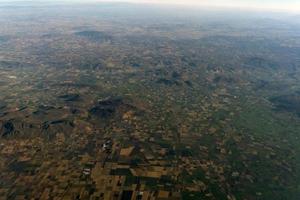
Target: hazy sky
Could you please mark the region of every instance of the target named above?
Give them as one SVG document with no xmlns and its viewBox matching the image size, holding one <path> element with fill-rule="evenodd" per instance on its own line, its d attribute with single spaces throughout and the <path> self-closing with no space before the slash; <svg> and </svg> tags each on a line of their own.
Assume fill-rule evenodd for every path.
<svg viewBox="0 0 300 200">
<path fill-rule="evenodd" d="M 140 2 L 145 2 L 152 3 L 150 2 L 159 3 L 174 3 L 179 4 L 198 5 L 208 5 L 219 6 L 240 7 L 256 8 L 273 9 L 281 9 L 296 10 L 300 11 L 300 0 L 123 0 L 121 1 Z"/>
<path fill-rule="evenodd" d="M 144 3 L 151 3 L 178 4 L 191 5 L 204 6 L 202 5 L 210 6 L 235 7 L 252 8 L 259 9 L 278 10 L 282 10 L 299 11 L 300 13 L 300 0 L 30 0 L 33 1 L 37 1 L 41 2 L 46 1 L 60 2 L 58 1 L 71 2 L 78 2 L 82 3 L 89 2 L 100 2 L 104 1 L 113 2 L 123 2 Z M 7 2 L 16 1 L 18 0 L 0 0 L 0 2 Z"/>
</svg>

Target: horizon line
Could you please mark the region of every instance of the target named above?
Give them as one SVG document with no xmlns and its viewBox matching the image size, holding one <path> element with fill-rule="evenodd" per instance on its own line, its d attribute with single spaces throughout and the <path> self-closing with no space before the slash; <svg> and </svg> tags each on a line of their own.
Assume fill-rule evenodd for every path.
<svg viewBox="0 0 300 200">
<path fill-rule="evenodd" d="M 196 8 L 202 8 L 231 9 L 235 9 L 253 11 L 262 11 L 275 12 L 296 13 L 300 13 L 300 3 L 291 7 L 292 6 L 281 6 L 277 5 L 269 6 L 262 6 L 251 4 L 252 5 L 246 4 L 241 4 L 237 5 L 231 4 L 218 4 L 203 2 L 181 2 L 183 1 L 177 2 L 162 2 L 158 0 L 102 0 L 89 0 L 85 1 L 75 0 L 8 0 L 0 0 L 0 5 L 4 3 L 4 4 L 23 3 L 51 3 L 58 4 L 56 3 L 69 4 L 74 3 L 79 4 L 83 4 L 108 3 L 116 3 L 116 4 L 120 3 L 135 4 L 140 5 L 144 4 L 149 5 L 153 5 L 176 6 L 180 6 Z"/>
</svg>

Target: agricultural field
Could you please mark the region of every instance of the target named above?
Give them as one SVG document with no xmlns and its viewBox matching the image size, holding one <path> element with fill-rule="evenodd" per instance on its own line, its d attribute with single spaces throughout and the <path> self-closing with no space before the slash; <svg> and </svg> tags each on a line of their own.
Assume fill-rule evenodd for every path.
<svg viewBox="0 0 300 200">
<path fill-rule="evenodd" d="M 255 200 L 260 199 L 297 200 L 300 196 L 300 24 L 293 16 L 287 14 L 215 10 L 157 6 L 149 6 L 121 3 L 101 3 L 93 5 L 55 5 L 45 4 L 0 5 L 0 199 L 108 199 L 123 200 L 170 199 Z"/>
</svg>

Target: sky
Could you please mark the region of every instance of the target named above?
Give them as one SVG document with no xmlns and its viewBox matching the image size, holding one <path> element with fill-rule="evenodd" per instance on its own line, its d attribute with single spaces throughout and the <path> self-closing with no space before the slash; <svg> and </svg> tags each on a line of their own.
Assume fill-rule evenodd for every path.
<svg viewBox="0 0 300 200">
<path fill-rule="evenodd" d="M 140 3 L 144 3 L 167 4 L 178 4 L 192 6 L 207 6 L 230 7 L 236 7 L 253 9 L 257 9 L 264 10 L 262 9 L 273 10 L 285 10 L 289 11 L 300 12 L 300 0 L 29 0 L 32 1 L 38 2 L 49 1 L 57 2 L 62 1 L 72 3 L 72 2 L 76 3 L 97 2 L 121 2 Z M 19 0 L 0 0 L 0 2 L 8 2 L 17 1 Z"/>
<path fill-rule="evenodd" d="M 140 2 L 155 3 L 176 4 L 194 5 L 203 6 L 210 6 L 231 7 L 240 7 L 256 9 L 282 10 L 300 11 L 300 0 L 121 0 L 124 1 L 131 2 L 135 2 L 142 3 Z"/>
</svg>

